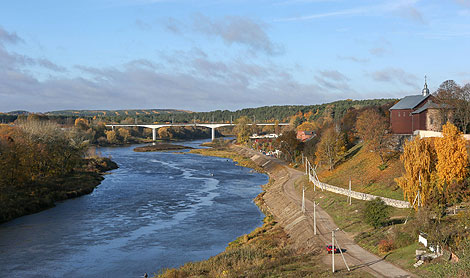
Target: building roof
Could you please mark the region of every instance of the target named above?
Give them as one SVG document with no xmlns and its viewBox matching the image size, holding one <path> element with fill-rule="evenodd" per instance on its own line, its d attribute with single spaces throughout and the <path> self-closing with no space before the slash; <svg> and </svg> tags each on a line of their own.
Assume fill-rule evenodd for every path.
<svg viewBox="0 0 470 278">
<path fill-rule="evenodd" d="M 402 99 L 397 103 L 390 108 L 390 110 L 407 109 L 413 109 L 425 100 L 431 95 L 429 94 L 425 96 L 421 95 L 415 95 L 407 96 Z"/>
<path fill-rule="evenodd" d="M 431 100 L 426 103 L 421 107 L 415 111 L 412 112 L 412 114 L 417 114 L 421 113 L 426 110 L 429 109 L 435 109 L 450 108 L 450 106 L 446 104 L 439 104 L 435 103 Z"/>
</svg>

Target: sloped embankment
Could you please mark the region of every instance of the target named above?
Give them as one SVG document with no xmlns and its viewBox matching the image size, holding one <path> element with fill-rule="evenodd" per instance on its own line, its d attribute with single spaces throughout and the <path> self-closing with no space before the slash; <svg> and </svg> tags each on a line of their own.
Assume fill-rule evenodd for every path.
<svg viewBox="0 0 470 278">
<path fill-rule="evenodd" d="M 293 182 L 302 175 L 299 171 L 294 175 L 286 170 L 286 168 L 278 164 L 278 162 L 273 163 L 270 159 L 255 152 L 241 147 L 233 146 L 234 150 L 243 156 L 248 157 L 269 174 L 274 181 L 265 189 L 265 193 L 263 197 L 266 206 L 275 219 L 284 229 L 289 236 L 292 248 L 298 252 L 309 252 L 317 249 L 321 244 L 313 235 L 313 228 L 306 217 L 301 211 L 301 204 L 294 201 L 290 198 L 286 198 L 284 194 L 290 194 L 284 190 L 286 183 Z"/>
</svg>

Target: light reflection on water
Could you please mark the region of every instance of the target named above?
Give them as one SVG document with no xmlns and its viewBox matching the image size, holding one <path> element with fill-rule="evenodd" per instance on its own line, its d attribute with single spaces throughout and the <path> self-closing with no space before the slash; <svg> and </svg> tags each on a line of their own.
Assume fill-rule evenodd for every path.
<svg viewBox="0 0 470 278">
<path fill-rule="evenodd" d="M 206 259 L 224 250 L 228 242 L 262 224 L 262 214 L 251 200 L 262 191 L 259 185 L 267 183 L 267 175 L 251 173 L 249 169 L 237 166 L 233 161 L 227 159 L 169 152 L 137 153 L 132 151 L 133 147 L 101 148 L 103 155 L 110 155 L 121 167 L 111 173 L 92 194 L 60 203 L 54 208 L 0 225 L 0 277 L 140 277 L 144 272 L 153 273 L 163 268 L 179 266 L 186 262 Z M 182 143 L 197 146 L 202 140 Z"/>
</svg>

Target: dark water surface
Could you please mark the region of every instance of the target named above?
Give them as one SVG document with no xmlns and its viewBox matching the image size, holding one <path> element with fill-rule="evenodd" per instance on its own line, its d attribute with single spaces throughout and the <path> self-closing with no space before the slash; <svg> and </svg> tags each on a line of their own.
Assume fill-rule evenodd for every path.
<svg viewBox="0 0 470 278">
<path fill-rule="evenodd" d="M 263 216 L 252 200 L 261 190 L 260 185 L 267 183 L 269 177 L 235 165 L 233 161 L 221 158 L 166 152 L 138 153 L 133 152 L 134 147 L 102 148 L 101 152 L 106 156 L 111 155 L 121 168 L 111 172 L 92 194 L 59 203 L 54 208 L 0 225 L 0 277 L 140 277 L 145 272 L 152 273 L 166 267 L 176 267 L 186 262 L 206 259 L 223 251 L 229 242 L 261 225 Z M 183 144 L 196 146 L 203 141 L 183 142 Z"/>
</svg>

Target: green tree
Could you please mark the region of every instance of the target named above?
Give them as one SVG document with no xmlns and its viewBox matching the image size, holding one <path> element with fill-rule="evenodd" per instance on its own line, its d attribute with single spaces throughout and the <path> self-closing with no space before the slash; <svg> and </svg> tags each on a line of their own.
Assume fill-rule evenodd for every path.
<svg viewBox="0 0 470 278">
<path fill-rule="evenodd" d="M 389 219 L 390 215 L 390 209 L 385 203 L 383 200 L 377 197 L 374 200 L 368 201 L 364 210 L 364 218 L 367 224 L 371 225 L 375 228 L 377 228 L 381 227 L 385 225 Z"/>
</svg>

